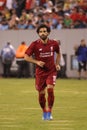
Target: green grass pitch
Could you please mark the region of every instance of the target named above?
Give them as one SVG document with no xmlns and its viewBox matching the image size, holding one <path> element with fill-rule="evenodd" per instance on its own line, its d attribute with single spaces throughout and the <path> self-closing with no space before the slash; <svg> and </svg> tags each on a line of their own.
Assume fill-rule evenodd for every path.
<svg viewBox="0 0 87 130">
<path fill-rule="evenodd" d="M 35 79 L 18 79 L 14 78 L 10 79 L 6 79 L 0 78 L 0 130 L 87 130 L 87 80 L 67 79 L 57 79 L 56 85 L 55 88 L 55 101 L 52 114 L 53 114 L 53 120 L 51 121 L 43 121 L 42 118 L 42 111 L 40 107 L 38 102 L 37 91 L 35 90 L 34 83 Z"/>
</svg>

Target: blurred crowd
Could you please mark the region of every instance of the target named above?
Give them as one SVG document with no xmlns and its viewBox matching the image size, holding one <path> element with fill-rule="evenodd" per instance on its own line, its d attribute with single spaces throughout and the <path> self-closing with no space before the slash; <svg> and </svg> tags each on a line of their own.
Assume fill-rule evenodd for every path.
<svg viewBox="0 0 87 130">
<path fill-rule="evenodd" d="M 87 28 L 87 0 L 0 0 L 0 30 L 6 30 L 11 29 L 15 30 L 26 29 L 33 29 L 37 28 L 39 24 L 44 23 L 50 27 L 52 29 L 62 29 L 66 28 L 70 29 Z"/>
</svg>

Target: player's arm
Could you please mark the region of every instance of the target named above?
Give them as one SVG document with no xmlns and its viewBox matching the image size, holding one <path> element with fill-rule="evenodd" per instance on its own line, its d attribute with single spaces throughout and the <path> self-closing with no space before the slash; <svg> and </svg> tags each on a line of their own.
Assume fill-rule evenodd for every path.
<svg viewBox="0 0 87 130">
<path fill-rule="evenodd" d="M 59 62 L 60 64 L 60 60 L 61 54 L 60 53 L 56 53 L 56 69 L 57 71 L 60 70 L 60 65 Z"/>
<path fill-rule="evenodd" d="M 43 67 L 45 64 L 45 62 L 41 61 L 39 61 L 35 59 L 31 56 L 29 56 L 26 54 L 25 53 L 24 59 L 29 62 L 33 63 L 41 67 Z"/>
</svg>

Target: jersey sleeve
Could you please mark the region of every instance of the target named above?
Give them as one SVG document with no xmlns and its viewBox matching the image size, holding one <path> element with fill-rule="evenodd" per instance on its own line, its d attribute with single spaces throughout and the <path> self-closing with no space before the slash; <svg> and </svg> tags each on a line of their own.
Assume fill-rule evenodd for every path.
<svg viewBox="0 0 87 130">
<path fill-rule="evenodd" d="M 33 43 L 32 42 L 25 52 L 25 54 L 27 54 L 29 56 L 33 55 L 35 48 L 35 44 Z"/>
<path fill-rule="evenodd" d="M 56 53 L 60 53 L 60 50 L 59 43 L 55 41 L 55 45 L 54 48 L 55 46 L 55 51 Z"/>
</svg>

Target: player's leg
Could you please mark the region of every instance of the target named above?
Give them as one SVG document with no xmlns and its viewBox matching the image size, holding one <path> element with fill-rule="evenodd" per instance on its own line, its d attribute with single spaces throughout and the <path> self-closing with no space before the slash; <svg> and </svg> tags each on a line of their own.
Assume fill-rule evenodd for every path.
<svg viewBox="0 0 87 130">
<path fill-rule="evenodd" d="M 50 112 L 52 108 L 54 103 L 54 89 L 53 85 L 48 85 L 47 87 L 48 99 L 48 108 Z"/>
<path fill-rule="evenodd" d="M 51 112 L 52 114 L 52 109 L 54 102 L 54 86 L 49 84 L 47 86 L 47 95 L 48 93 L 47 99 L 48 105 L 48 109 L 46 109 L 46 96 L 45 98 L 46 94 L 45 96 L 46 92 L 45 93 L 46 90 L 45 89 L 40 91 L 39 92 L 39 103 L 42 109 L 43 113 L 42 119 L 45 120 L 52 120 L 53 118 Z"/>
<path fill-rule="evenodd" d="M 46 104 L 45 91 L 45 90 L 41 91 L 39 93 L 39 103 L 41 107 L 43 110 L 44 111 L 45 111 L 46 105 Z"/>
<path fill-rule="evenodd" d="M 43 112 L 42 119 L 45 120 L 47 119 L 47 115 L 46 104 L 46 99 L 45 95 L 46 97 L 45 93 L 45 89 L 41 91 L 39 91 L 39 101 L 40 107 L 41 107 Z"/>
<path fill-rule="evenodd" d="M 52 114 L 52 110 L 54 102 L 54 86 L 49 84 L 47 85 L 47 89 L 48 99 L 47 97 L 48 102 L 48 106 L 47 115 L 47 119 L 49 120 L 53 119 Z"/>
<path fill-rule="evenodd" d="M 46 86 L 45 79 L 44 77 L 38 77 L 36 74 L 36 88 L 38 91 L 38 99 L 41 109 L 42 107 L 43 114 L 42 119 L 45 120 L 46 120 L 46 98 L 45 95 L 46 97 L 45 93 L 46 95 L 45 91 L 46 93 L 45 86 Z"/>
<path fill-rule="evenodd" d="M 49 75 L 47 79 L 47 89 L 48 99 L 47 97 L 48 101 L 48 118 L 47 116 L 48 120 L 50 120 L 52 119 L 52 115 L 51 115 L 54 102 L 54 88 L 56 80 L 56 74 L 51 74 L 53 75 Z"/>
</svg>

